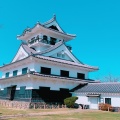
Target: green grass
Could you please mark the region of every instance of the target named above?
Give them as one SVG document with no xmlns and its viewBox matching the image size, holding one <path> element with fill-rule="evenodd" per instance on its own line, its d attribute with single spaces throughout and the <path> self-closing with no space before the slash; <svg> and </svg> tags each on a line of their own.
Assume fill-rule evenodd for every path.
<svg viewBox="0 0 120 120">
<path fill-rule="evenodd" d="M 29 110 L 24 110 L 9 108 L 7 108 L 0 106 L 0 116 L 7 115 L 13 115 L 22 114 L 27 115 L 31 113 L 33 114 L 37 113 L 41 113 L 45 114 L 46 112 L 46 115 L 35 115 L 31 117 L 27 116 L 29 117 L 20 117 L 8 119 L 6 120 L 120 120 L 120 113 L 110 112 L 99 111 L 91 110 L 84 110 L 76 109 L 78 110 L 70 109 L 51 109 L 45 110 L 37 109 L 33 110 L 35 109 L 30 110 L 28 109 Z M 51 114 L 48 114 L 48 112 L 51 112 Z M 57 112 L 57 114 L 52 114 L 56 112 Z"/>
<path fill-rule="evenodd" d="M 86 114 L 85 110 L 83 114 L 83 112 L 81 113 L 77 113 L 65 114 L 51 115 L 38 116 L 34 117 L 21 118 L 17 118 L 11 119 L 9 120 L 22 120 L 20 119 L 25 120 L 120 120 L 120 114 L 116 113 L 102 112 L 87 112 Z"/>
</svg>

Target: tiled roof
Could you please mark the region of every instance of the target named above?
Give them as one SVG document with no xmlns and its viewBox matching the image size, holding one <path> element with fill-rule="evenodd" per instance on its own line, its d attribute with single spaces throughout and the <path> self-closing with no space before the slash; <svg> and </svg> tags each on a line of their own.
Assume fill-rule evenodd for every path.
<svg viewBox="0 0 120 120">
<path fill-rule="evenodd" d="M 51 47 L 45 50 L 38 53 L 35 54 L 39 54 L 39 55 L 47 53 L 59 47 L 63 44 L 63 40 L 61 40 L 61 41 L 57 43 Z"/>
<path fill-rule="evenodd" d="M 79 81 L 81 83 L 87 83 L 85 84 L 90 83 L 95 83 L 99 81 L 96 81 L 88 79 L 79 79 L 71 77 L 64 77 L 57 75 L 49 75 L 37 73 L 29 73 L 31 74 L 39 76 L 47 77 L 54 78 L 64 79 L 68 80 L 77 81 L 75 82 Z"/>
<path fill-rule="evenodd" d="M 113 83 L 115 82 L 110 82 L 108 83 L 89 83 L 85 86 L 75 91 L 75 92 L 80 93 L 120 93 L 120 83 L 118 82 Z"/>
<path fill-rule="evenodd" d="M 33 49 L 29 47 L 27 46 L 29 45 L 23 44 L 22 45 L 23 49 L 30 55 L 32 54 L 30 53 L 35 54 L 37 52 Z"/>
<path fill-rule="evenodd" d="M 17 35 L 18 40 L 21 36 L 25 36 L 26 33 L 31 32 L 32 32 L 32 30 L 36 28 L 38 26 L 45 28 L 47 29 L 45 30 L 50 30 L 55 32 L 58 33 L 63 34 L 61 35 L 66 35 L 70 37 L 74 37 L 73 38 L 77 36 L 73 34 L 70 34 L 62 32 L 49 28 L 44 25 L 43 25 L 38 22 L 37 22 L 34 27 L 30 28 L 26 28 L 21 35 Z"/>
<path fill-rule="evenodd" d="M 37 56 L 33 56 L 40 59 L 42 59 L 47 60 L 60 63 L 70 65 L 81 67 L 91 69 L 98 70 L 98 67 L 95 67 L 84 64 L 81 64 L 73 62 L 66 60 L 60 59 L 49 57 L 38 55 Z"/>
</svg>

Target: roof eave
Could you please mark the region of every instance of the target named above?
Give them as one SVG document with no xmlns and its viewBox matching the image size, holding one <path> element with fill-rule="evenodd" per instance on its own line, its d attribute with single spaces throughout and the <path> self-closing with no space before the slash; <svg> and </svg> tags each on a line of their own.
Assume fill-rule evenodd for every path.
<svg viewBox="0 0 120 120">
<path fill-rule="evenodd" d="M 38 23 L 33 28 L 32 27 L 30 31 L 27 31 L 22 34 L 22 35 L 17 35 L 17 39 L 19 39 L 19 40 L 25 40 L 28 39 L 31 35 L 28 34 L 35 34 L 35 32 L 31 32 L 36 30 L 37 32 L 38 28 L 40 28 L 39 30 L 43 29 L 48 31 L 50 31 L 56 34 L 58 34 L 65 37 L 65 41 L 68 41 L 75 38 L 76 37 L 76 35 L 72 35 L 72 34 L 66 34 L 66 33 L 63 33 L 56 30 L 53 30 L 54 29 L 48 28 Z M 37 30 L 36 29 L 37 29 Z"/>
</svg>

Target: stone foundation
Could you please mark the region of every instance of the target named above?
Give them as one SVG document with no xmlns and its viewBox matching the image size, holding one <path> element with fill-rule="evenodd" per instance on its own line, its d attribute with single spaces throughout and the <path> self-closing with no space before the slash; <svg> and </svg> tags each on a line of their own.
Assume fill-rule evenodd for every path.
<svg viewBox="0 0 120 120">
<path fill-rule="evenodd" d="M 34 103 L 36 102 L 34 102 L 30 103 L 32 102 L 28 102 L 14 101 L 4 100 L 0 100 L 0 105 L 11 108 L 26 109 L 55 109 L 62 108 L 66 108 L 66 105 L 62 105 L 56 104 L 58 105 L 52 104 L 47 104 L 39 102 Z"/>
<path fill-rule="evenodd" d="M 14 101 L 4 100 L 0 100 L 0 105 L 7 107 L 14 108 L 25 109 L 29 109 L 29 107 L 30 103 L 28 102 L 24 102 Z"/>
</svg>

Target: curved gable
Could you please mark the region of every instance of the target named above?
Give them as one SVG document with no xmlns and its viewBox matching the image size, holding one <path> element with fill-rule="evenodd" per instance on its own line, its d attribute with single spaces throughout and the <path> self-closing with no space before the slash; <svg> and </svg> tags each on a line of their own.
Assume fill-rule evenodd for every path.
<svg viewBox="0 0 120 120">
<path fill-rule="evenodd" d="M 24 49 L 22 45 L 21 44 L 20 48 L 19 48 L 17 53 L 12 61 L 13 62 L 20 60 L 27 57 L 28 55 L 28 54 Z"/>
<path fill-rule="evenodd" d="M 44 56 L 52 57 L 60 59 L 68 60 L 73 62 L 82 64 L 83 63 L 79 62 L 79 60 L 74 57 L 74 56 L 63 43 L 62 45 L 55 49 L 46 53 L 42 54 Z"/>
</svg>

